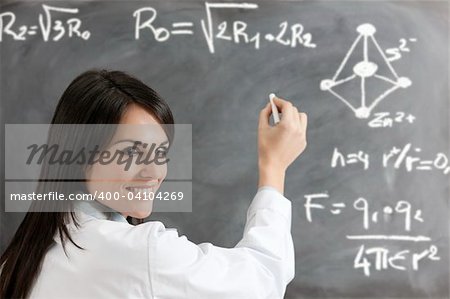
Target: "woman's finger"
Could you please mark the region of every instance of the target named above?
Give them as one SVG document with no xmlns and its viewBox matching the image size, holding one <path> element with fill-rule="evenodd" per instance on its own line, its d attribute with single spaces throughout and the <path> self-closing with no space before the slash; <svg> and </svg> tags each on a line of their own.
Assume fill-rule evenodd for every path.
<svg viewBox="0 0 450 299">
<path fill-rule="evenodd" d="M 270 102 L 268 102 L 266 106 L 260 111 L 259 120 L 259 128 L 264 128 L 268 126 L 270 126 L 269 121 L 271 113 L 272 113 L 270 105 Z"/>
<path fill-rule="evenodd" d="M 296 124 L 298 129 L 301 130 L 301 120 L 298 108 L 294 106 L 294 109 L 295 113 L 294 113 L 296 117 Z"/>
<path fill-rule="evenodd" d="M 299 113 L 300 119 L 301 131 L 306 133 L 308 124 L 308 118 L 306 113 L 301 112 Z"/>
<path fill-rule="evenodd" d="M 281 122 L 290 122 L 296 119 L 296 117 L 294 114 L 294 107 L 291 102 L 282 99 L 274 96 L 273 101 L 274 103 L 277 107 L 279 111 L 282 115 Z"/>
</svg>

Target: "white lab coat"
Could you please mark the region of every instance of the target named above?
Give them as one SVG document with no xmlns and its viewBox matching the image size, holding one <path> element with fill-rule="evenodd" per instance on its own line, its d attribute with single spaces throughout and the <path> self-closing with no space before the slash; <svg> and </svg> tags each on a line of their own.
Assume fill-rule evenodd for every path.
<svg viewBox="0 0 450 299">
<path fill-rule="evenodd" d="M 242 238 L 234 248 L 223 248 L 207 243 L 195 244 L 173 229 L 167 229 L 160 221 L 152 221 L 135 226 L 129 225 L 121 214 L 115 212 L 114 219 L 108 220 L 107 214 L 98 210 L 76 210 L 83 228 L 76 229 L 70 222 L 69 227 L 74 241 L 86 250 L 77 249 L 70 241 L 66 243 L 68 258 L 65 254 L 58 236 L 54 238 L 57 244 L 51 248 L 45 257 L 41 271 L 31 293 L 30 298 L 48 299 L 73 298 L 91 299 L 133 298 L 174 299 L 182 298 L 197 299 L 246 299 L 259 298 L 276 299 L 283 298 L 287 284 L 293 279 L 295 266 L 293 242 L 291 235 L 291 202 L 272 187 L 262 187 L 257 192 L 247 212 L 247 220 Z"/>
</svg>

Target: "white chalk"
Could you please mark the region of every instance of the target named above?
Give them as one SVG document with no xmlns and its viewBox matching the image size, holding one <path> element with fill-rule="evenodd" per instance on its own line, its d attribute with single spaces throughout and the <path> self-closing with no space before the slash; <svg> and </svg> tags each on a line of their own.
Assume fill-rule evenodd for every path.
<svg viewBox="0 0 450 299">
<path fill-rule="evenodd" d="M 277 96 L 273 93 L 272 92 L 269 96 L 270 101 L 271 105 L 272 113 L 274 124 L 276 124 L 280 122 L 280 118 L 278 110 L 274 102 L 273 103 L 273 98 L 274 98 Z"/>
</svg>

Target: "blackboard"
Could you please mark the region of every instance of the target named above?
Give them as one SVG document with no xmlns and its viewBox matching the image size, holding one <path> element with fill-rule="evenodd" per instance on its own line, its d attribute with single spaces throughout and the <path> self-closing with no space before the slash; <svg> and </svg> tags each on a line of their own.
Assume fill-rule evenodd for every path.
<svg viewBox="0 0 450 299">
<path fill-rule="evenodd" d="M 309 116 L 308 148 L 287 170 L 285 194 L 293 203 L 292 231 L 296 253 L 296 276 L 288 287 L 286 298 L 449 298 L 449 192 L 448 3 L 444 1 L 423 2 L 401 1 L 259 1 L 248 2 L 146 1 L 36 2 L 7 2 L 1 6 L 1 101 L 2 123 L 28 124 L 49 122 L 60 95 L 74 77 L 87 69 L 100 68 L 123 70 L 139 78 L 163 95 L 173 110 L 176 123 L 193 125 L 192 213 L 155 213 L 147 220 L 158 220 L 186 235 L 193 242 L 211 242 L 218 246 L 233 247 L 242 235 L 246 210 L 257 188 L 257 123 L 259 110 L 267 103 L 270 91 L 291 101 Z M 23 214 L 1 212 L 2 251 L 22 219 Z M 70 18 L 79 19 L 79 26 L 69 37 L 68 22 Z M 65 31 L 52 26 L 59 19 Z M 15 18 L 8 32 L 5 28 L 12 21 L 12 14 Z M 56 12 L 55 7 L 69 9 Z"/>
</svg>

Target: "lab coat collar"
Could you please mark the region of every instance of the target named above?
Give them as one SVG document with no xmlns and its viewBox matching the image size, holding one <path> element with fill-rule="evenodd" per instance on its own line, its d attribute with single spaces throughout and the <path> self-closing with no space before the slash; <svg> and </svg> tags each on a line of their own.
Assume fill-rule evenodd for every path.
<svg viewBox="0 0 450 299">
<path fill-rule="evenodd" d="M 90 216 L 98 219 L 109 220 L 119 222 L 124 222 L 128 223 L 125 217 L 120 213 L 100 203 L 96 200 L 92 200 L 88 201 L 83 201 L 75 202 L 74 207 L 75 211 L 78 211 Z"/>
</svg>

